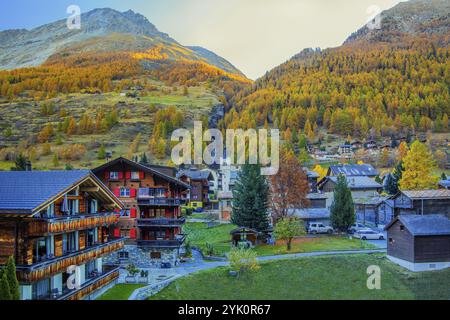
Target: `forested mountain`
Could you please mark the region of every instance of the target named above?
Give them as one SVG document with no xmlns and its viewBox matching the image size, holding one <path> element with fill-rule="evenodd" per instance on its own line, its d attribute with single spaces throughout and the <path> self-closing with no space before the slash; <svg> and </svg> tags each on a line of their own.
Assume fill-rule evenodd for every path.
<svg viewBox="0 0 450 320">
<path fill-rule="evenodd" d="M 19 97 L 27 97 L 40 100 L 57 96 L 57 94 L 76 93 L 82 90 L 106 92 L 116 89 L 123 89 L 117 81 L 144 74 L 151 76 L 165 73 L 168 69 L 172 72 L 171 82 L 184 85 L 187 77 L 190 81 L 189 85 L 195 85 L 207 80 L 225 86 L 232 87 L 251 82 L 242 73 L 226 60 L 203 48 L 183 46 L 167 35 L 161 32 L 143 16 L 132 11 L 121 12 L 111 9 L 96 9 L 81 15 L 81 30 L 68 30 L 65 19 L 30 30 L 12 30 L 0 32 L 0 69 L 9 69 L 0 72 L 0 96 L 7 97 L 10 101 Z M 181 76 L 174 75 L 173 69 L 178 70 Z"/>
<path fill-rule="evenodd" d="M 242 90 L 233 99 L 233 108 L 226 117 L 225 124 L 230 127 L 274 126 L 297 133 L 304 130 L 307 135 L 313 137 L 318 127 L 322 126 L 332 133 L 363 138 L 385 136 L 416 131 L 448 132 L 450 73 L 449 55 L 450 13 L 448 1 L 435 0 L 431 1 L 413 0 L 399 5 L 382 13 L 381 30 L 371 30 L 365 27 L 354 34 L 340 47 L 326 50 L 306 49 L 285 63 L 267 73 L 250 87 Z"/>
</svg>

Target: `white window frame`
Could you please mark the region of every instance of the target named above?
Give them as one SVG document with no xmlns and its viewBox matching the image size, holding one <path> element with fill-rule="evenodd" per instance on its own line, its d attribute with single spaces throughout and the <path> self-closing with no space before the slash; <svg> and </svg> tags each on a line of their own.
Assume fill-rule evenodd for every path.
<svg viewBox="0 0 450 320">
<path fill-rule="evenodd" d="M 119 178 L 119 172 L 110 172 L 109 176 L 110 178 L 110 179 L 114 180 L 118 180 Z"/>
<path fill-rule="evenodd" d="M 130 196 L 130 189 L 128 188 L 120 188 L 120 197 L 127 198 L 131 197 Z"/>
<path fill-rule="evenodd" d="M 131 179 L 134 180 L 139 180 L 140 178 L 140 172 L 132 171 L 131 174 Z"/>
</svg>

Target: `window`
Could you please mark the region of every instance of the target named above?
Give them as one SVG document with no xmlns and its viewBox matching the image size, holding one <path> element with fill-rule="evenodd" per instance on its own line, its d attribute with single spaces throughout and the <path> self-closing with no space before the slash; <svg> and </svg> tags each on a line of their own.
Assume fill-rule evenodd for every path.
<svg viewBox="0 0 450 320">
<path fill-rule="evenodd" d="M 120 212 L 120 216 L 123 217 L 130 217 L 130 210 L 123 210 Z"/>
<path fill-rule="evenodd" d="M 45 209 L 44 216 L 48 218 L 54 217 L 55 210 L 54 209 L 54 203 L 52 203 L 47 209 L 46 211 Z"/>
<path fill-rule="evenodd" d="M 134 180 L 139 180 L 140 178 L 140 176 L 139 172 L 131 172 L 131 179 Z"/>
<path fill-rule="evenodd" d="M 120 259 L 129 259 L 129 252 L 125 251 L 122 251 L 118 253 L 119 260 Z"/>
<path fill-rule="evenodd" d="M 94 214 L 98 212 L 98 201 L 95 199 L 91 199 L 89 202 L 89 212 L 90 214 Z"/>
<path fill-rule="evenodd" d="M 150 254 L 150 258 L 153 259 L 161 259 L 161 252 L 151 252 Z"/>
<path fill-rule="evenodd" d="M 119 178 L 119 172 L 110 172 L 110 179 L 113 180 L 118 180 Z"/>
<path fill-rule="evenodd" d="M 126 188 L 120 188 L 120 197 L 130 197 L 130 189 Z"/>
<path fill-rule="evenodd" d="M 400 230 L 403 231 L 405 230 L 405 226 L 404 225 L 400 225 Z"/>
<path fill-rule="evenodd" d="M 79 200 L 68 200 L 68 209 L 69 215 L 75 215 L 79 213 Z"/>
<path fill-rule="evenodd" d="M 395 243 L 394 242 L 393 238 L 389 238 L 389 243 L 391 244 Z"/>
</svg>

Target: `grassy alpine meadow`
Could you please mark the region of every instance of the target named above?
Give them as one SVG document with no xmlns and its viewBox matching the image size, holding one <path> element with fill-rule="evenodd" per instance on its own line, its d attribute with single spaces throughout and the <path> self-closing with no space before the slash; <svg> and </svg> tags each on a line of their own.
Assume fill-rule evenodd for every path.
<svg viewBox="0 0 450 320">
<path fill-rule="evenodd" d="M 96 299 L 99 300 L 128 300 L 128 298 L 135 290 L 145 286 L 146 285 L 138 284 L 118 284 L 112 288 L 98 298 Z"/>
<path fill-rule="evenodd" d="M 254 272 L 244 274 L 239 278 L 233 277 L 228 274 L 228 269 L 224 267 L 199 272 L 177 280 L 149 300 L 201 300 L 205 299 L 236 300 L 333 300 L 351 299 L 356 300 L 372 300 L 376 299 L 389 300 L 442 299 L 447 301 L 450 297 L 450 287 L 447 282 L 450 277 L 450 270 L 437 271 L 420 273 L 412 273 L 393 264 L 383 255 L 378 254 L 364 255 L 325 256 L 290 259 L 262 263 L 260 269 Z M 368 266 L 380 266 L 381 274 L 381 289 L 368 289 L 367 284 L 368 276 L 367 272 Z"/>
</svg>

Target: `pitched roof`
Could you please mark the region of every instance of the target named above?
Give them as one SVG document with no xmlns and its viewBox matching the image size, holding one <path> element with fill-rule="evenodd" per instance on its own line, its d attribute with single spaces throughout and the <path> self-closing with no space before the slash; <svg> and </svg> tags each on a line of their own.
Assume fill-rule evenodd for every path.
<svg viewBox="0 0 450 320">
<path fill-rule="evenodd" d="M 366 176 L 346 176 L 347 183 L 350 189 L 364 189 L 371 188 L 375 189 L 382 188 L 382 185 L 378 183 L 374 180 Z M 336 183 L 337 183 L 338 176 L 331 176 L 326 178 Z"/>
<path fill-rule="evenodd" d="M 444 189 L 439 189 L 435 190 L 426 190 L 408 191 L 410 190 L 401 191 L 404 195 L 411 199 L 450 199 L 450 190 Z"/>
<path fill-rule="evenodd" d="M 33 210 L 43 203 L 59 194 L 82 180 L 90 175 L 90 170 L 74 170 L 70 171 L 4 171 L 0 172 L 0 213 L 7 213 L 18 212 L 26 214 L 31 214 Z"/>
<path fill-rule="evenodd" d="M 385 229 L 388 230 L 395 222 L 399 221 L 415 236 L 421 236 L 444 235 L 450 235 L 450 220 L 447 216 L 438 214 L 432 214 L 428 215 L 400 215 L 393 220 Z"/>
<path fill-rule="evenodd" d="M 354 201 L 355 204 L 372 205 L 377 206 L 384 202 L 388 200 L 390 198 L 387 196 L 373 196 L 375 197 L 361 198 L 355 198 Z"/>
<path fill-rule="evenodd" d="M 96 173 L 109 167 L 117 163 L 121 163 L 122 162 L 134 167 L 135 167 L 142 171 L 151 173 L 162 178 L 171 182 L 182 186 L 186 188 L 190 188 L 191 187 L 187 184 L 178 179 L 171 176 L 165 174 L 155 169 L 148 166 L 143 165 L 122 157 L 120 157 L 116 159 L 106 163 L 92 170 L 95 174 Z"/>
<path fill-rule="evenodd" d="M 334 165 L 330 166 L 329 171 L 330 169 L 329 173 L 331 173 L 336 176 L 340 174 L 343 174 L 347 176 L 375 176 L 379 175 L 379 172 L 372 165 L 366 164 L 356 164 L 352 165 Z"/>
<path fill-rule="evenodd" d="M 302 219 L 326 219 L 330 218 L 330 209 L 328 208 L 307 208 L 303 209 L 289 209 L 287 213 L 292 214 Z"/>
<path fill-rule="evenodd" d="M 183 170 L 179 172 L 177 176 L 179 177 L 183 176 L 187 176 L 189 179 L 194 180 L 208 180 L 211 175 L 211 172 L 207 170 L 194 170 L 191 169 L 187 170 Z"/>
<path fill-rule="evenodd" d="M 439 186 L 446 188 L 450 188 L 450 181 L 448 178 L 447 180 L 443 180 L 439 181 Z"/>
<path fill-rule="evenodd" d="M 303 168 L 306 173 L 309 179 L 310 178 L 318 178 L 320 177 L 318 173 L 314 171 L 310 170 L 307 168 Z"/>
</svg>

